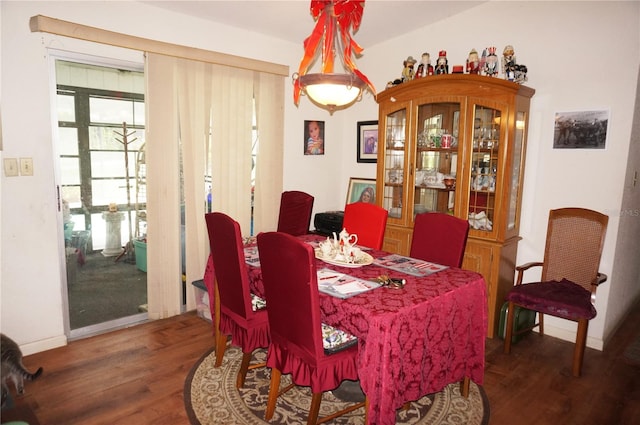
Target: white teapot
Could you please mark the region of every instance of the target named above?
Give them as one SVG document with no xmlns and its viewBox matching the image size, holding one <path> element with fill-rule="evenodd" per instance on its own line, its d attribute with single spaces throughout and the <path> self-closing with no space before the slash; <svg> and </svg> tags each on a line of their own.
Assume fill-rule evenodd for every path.
<svg viewBox="0 0 640 425">
<path fill-rule="evenodd" d="M 343 229 L 339 234 L 339 242 L 338 240 L 339 245 L 346 246 L 350 247 L 356 244 L 358 240 L 358 238 L 356 234 L 349 234 L 346 229 L 347 228 L 343 228 Z M 335 238 L 335 234 L 334 232 L 334 236 Z"/>
</svg>

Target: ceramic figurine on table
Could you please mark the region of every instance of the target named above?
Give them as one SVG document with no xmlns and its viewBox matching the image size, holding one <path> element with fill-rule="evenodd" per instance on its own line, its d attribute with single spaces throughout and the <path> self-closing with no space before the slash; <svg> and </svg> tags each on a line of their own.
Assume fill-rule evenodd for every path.
<svg viewBox="0 0 640 425">
<path fill-rule="evenodd" d="M 414 66 L 417 61 L 411 56 L 410 56 L 403 62 L 404 68 L 402 74 L 402 81 L 405 82 L 412 80 L 414 77 Z"/>
<path fill-rule="evenodd" d="M 448 60 L 446 56 L 446 51 L 443 50 L 439 52 L 439 56 L 437 60 L 434 72 L 436 75 L 445 74 L 449 74 Z"/>
<path fill-rule="evenodd" d="M 466 70 L 468 74 L 479 74 L 480 68 L 480 62 L 478 54 L 476 50 L 472 49 L 469 54 L 466 63 Z"/>
<path fill-rule="evenodd" d="M 421 62 L 418 66 L 414 78 L 421 78 L 425 77 L 429 75 L 433 75 L 434 71 L 433 67 L 430 62 L 430 54 L 426 52 L 422 53 Z"/>
<path fill-rule="evenodd" d="M 496 77 L 498 74 L 499 60 L 496 54 L 496 47 L 488 47 L 488 53 L 483 71 L 485 76 Z"/>
</svg>

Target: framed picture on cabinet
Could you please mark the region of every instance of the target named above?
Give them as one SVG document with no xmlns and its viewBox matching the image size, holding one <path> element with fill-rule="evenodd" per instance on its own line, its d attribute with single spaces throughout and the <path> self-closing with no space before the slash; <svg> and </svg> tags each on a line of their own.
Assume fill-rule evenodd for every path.
<svg viewBox="0 0 640 425">
<path fill-rule="evenodd" d="M 376 179 L 357 178 L 351 177 L 349 183 L 347 194 L 346 204 L 357 202 L 375 203 Z"/>
<path fill-rule="evenodd" d="M 357 123 L 357 163 L 376 163 L 378 151 L 378 121 L 363 121 Z"/>
<path fill-rule="evenodd" d="M 304 155 L 324 155 L 325 146 L 324 135 L 325 125 L 324 121 L 306 120 L 304 122 L 304 138 L 303 143 Z"/>
<path fill-rule="evenodd" d="M 553 149 L 605 149 L 606 145 L 608 130 L 609 114 L 609 110 L 594 110 L 590 111 L 557 112 L 555 115 Z"/>
</svg>

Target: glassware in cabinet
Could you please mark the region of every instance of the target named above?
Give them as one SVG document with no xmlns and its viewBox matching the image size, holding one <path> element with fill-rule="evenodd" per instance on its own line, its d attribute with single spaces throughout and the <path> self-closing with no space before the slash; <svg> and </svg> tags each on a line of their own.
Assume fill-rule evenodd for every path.
<svg viewBox="0 0 640 425">
<path fill-rule="evenodd" d="M 405 173 L 405 153 L 407 129 L 407 109 L 401 109 L 387 115 L 384 124 L 384 138 L 385 142 L 384 159 L 384 188 L 382 205 L 388 212 L 390 218 L 401 218 L 404 206 L 404 189 Z"/>
<path fill-rule="evenodd" d="M 413 200 L 414 204 L 414 214 L 436 211 L 436 212 L 453 213 L 454 208 L 458 161 L 458 139 L 460 132 L 460 102 L 441 102 L 418 105 L 415 151 L 415 174 Z"/>
<path fill-rule="evenodd" d="M 498 181 L 499 167 L 499 157 L 502 111 L 480 105 L 474 105 L 473 134 L 471 154 L 469 208 L 469 220 L 471 227 L 477 230 L 492 231 L 496 212 L 496 186 Z"/>
</svg>

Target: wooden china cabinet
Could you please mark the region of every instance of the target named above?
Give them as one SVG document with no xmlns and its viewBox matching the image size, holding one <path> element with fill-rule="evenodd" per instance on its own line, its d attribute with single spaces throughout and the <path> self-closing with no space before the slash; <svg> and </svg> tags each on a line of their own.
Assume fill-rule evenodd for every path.
<svg viewBox="0 0 640 425">
<path fill-rule="evenodd" d="M 379 106 L 379 136 L 377 170 L 377 203 L 389 212 L 383 250 L 409 255 L 415 214 L 430 211 L 445 212 L 470 221 L 470 231 L 462 268 L 477 271 L 483 275 L 487 284 L 488 302 L 488 336 L 493 337 L 497 329 L 501 307 L 507 292 L 513 284 L 519 232 L 519 224 L 530 98 L 536 93 L 533 89 L 501 79 L 477 75 L 449 74 L 416 79 L 385 90 L 377 95 Z"/>
</svg>

